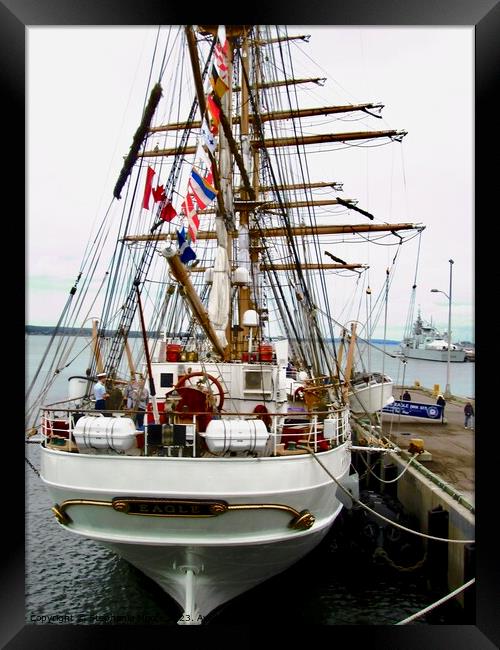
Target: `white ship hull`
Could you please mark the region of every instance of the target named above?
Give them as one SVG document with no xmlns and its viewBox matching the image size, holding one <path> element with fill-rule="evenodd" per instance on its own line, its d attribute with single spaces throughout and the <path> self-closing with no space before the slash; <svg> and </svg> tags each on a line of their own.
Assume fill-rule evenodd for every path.
<svg viewBox="0 0 500 650">
<path fill-rule="evenodd" d="M 448 350 L 442 350 L 419 348 L 402 347 L 401 349 L 404 356 L 408 358 L 419 359 L 431 361 L 435 361 L 448 362 Z M 461 350 L 451 350 L 450 355 L 450 362 L 464 362 L 466 355 L 465 351 Z"/>
<path fill-rule="evenodd" d="M 306 555 L 319 544 L 326 534 L 342 506 L 338 504 L 337 512 L 333 514 L 332 521 L 323 526 L 300 536 L 291 535 L 289 539 L 280 538 L 273 542 L 246 544 L 170 546 L 153 546 L 130 544 L 105 544 L 111 549 L 161 586 L 179 605 L 183 612 L 179 619 L 179 624 L 201 624 L 207 615 L 221 605 L 285 570 Z"/>
<path fill-rule="evenodd" d="M 349 401 L 351 411 L 356 414 L 363 413 L 371 414 L 381 410 L 385 406 L 393 399 L 393 381 L 389 380 L 382 383 L 374 380 L 368 382 L 370 383 L 353 385 L 349 393 Z M 301 390 L 303 396 L 304 383 L 293 380 L 289 380 L 288 388 L 287 392 L 289 399 L 296 399 Z"/>
<path fill-rule="evenodd" d="M 112 549 L 158 583 L 180 606 L 182 613 L 179 623 L 198 624 L 218 606 L 284 570 L 312 550 L 323 538 L 341 510 L 342 491 L 313 457 L 308 454 L 277 457 L 242 458 L 183 458 L 70 454 L 42 447 L 41 475 L 58 512 L 58 519 L 67 530 L 102 543 Z M 158 499 L 158 511 L 165 510 L 165 501 L 190 500 L 196 504 L 213 501 L 227 504 L 229 508 L 218 516 L 176 515 L 163 516 L 152 514 L 150 503 Z M 345 482 L 349 473 L 350 458 L 349 443 L 319 454 L 321 461 L 336 479 Z M 112 499 L 124 501 L 135 498 L 149 502 L 149 512 L 133 514 L 112 506 Z M 291 527 L 292 523 L 310 514 L 315 518 L 312 526 Z"/>
<path fill-rule="evenodd" d="M 385 406 L 393 399 L 393 381 L 386 381 L 382 383 L 378 382 L 372 382 L 363 387 L 357 386 L 353 386 L 353 391 L 349 393 L 349 398 L 351 411 L 355 413 L 374 413 L 381 410 Z"/>
</svg>

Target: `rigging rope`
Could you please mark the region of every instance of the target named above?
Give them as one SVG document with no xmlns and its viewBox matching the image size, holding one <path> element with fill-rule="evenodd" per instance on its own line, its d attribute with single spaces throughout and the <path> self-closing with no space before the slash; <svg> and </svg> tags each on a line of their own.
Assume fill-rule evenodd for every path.
<svg viewBox="0 0 500 650">
<path fill-rule="evenodd" d="M 62 322 L 65 315 L 68 310 L 74 295 L 77 289 L 77 285 L 81 276 L 81 272 L 77 278 L 73 286 L 70 290 L 68 298 L 65 305 L 58 322 L 52 335 L 49 343 L 42 358 L 31 383 L 26 393 L 25 398 L 27 400 L 43 366 L 43 364 L 46 358 L 54 340 L 59 331 Z"/>
<path fill-rule="evenodd" d="M 414 278 L 408 311 L 407 318 L 404 331 L 404 337 L 405 339 L 410 337 L 412 332 L 412 328 L 414 317 L 414 313 L 416 297 L 417 281 L 418 270 L 419 264 L 420 255 L 421 239 L 422 232 L 420 231 L 419 235 L 420 235 L 418 243 L 417 256 L 415 267 L 415 271 Z"/>
</svg>

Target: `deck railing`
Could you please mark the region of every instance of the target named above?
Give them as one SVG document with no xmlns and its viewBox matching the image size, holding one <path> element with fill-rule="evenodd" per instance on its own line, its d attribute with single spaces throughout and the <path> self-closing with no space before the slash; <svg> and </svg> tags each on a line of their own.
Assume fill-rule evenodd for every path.
<svg viewBox="0 0 500 650">
<path fill-rule="evenodd" d="M 118 409 L 98 411 L 92 408 L 78 408 L 69 401 L 52 404 L 42 409 L 41 434 L 45 445 L 65 451 L 78 451 L 74 434 L 75 425 L 82 416 L 91 416 L 111 418 L 128 417 L 134 419 L 140 412 L 144 417 L 144 430 L 136 430 L 137 446 L 143 450 L 144 455 L 180 455 L 186 453 L 195 457 L 200 443 L 195 432 L 199 432 L 199 419 L 202 415 L 206 421 L 207 413 L 166 411 L 160 411 L 160 422 L 154 422 L 154 415 L 149 411 L 122 410 Z M 294 455 L 311 451 L 320 452 L 339 446 L 350 439 L 349 408 L 330 411 L 271 413 L 257 414 L 253 412 L 243 413 L 229 412 L 210 414 L 211 419 L 242 420 L 263 420 L 269 434 L 265 455 Z M 219 456 L 224 453 L 214 453 Z M 184 438 L 179 442 L 178 437 Z"/>
</svg>

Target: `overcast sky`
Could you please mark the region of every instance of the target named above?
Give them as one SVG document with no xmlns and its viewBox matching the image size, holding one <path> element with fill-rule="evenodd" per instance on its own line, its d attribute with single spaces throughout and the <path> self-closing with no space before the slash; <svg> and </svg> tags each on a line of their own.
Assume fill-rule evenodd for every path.
<svg viewBox="0 0 500 650">
<path fill-rule="evenodd" d="M 449 258 L 453 259 L 453 331 L 455 340 L 474 340 L 474 277 L 473 148 L 474 30 L 470 27 L 317 27 L 290 27 L 289 32 L 311 34 L 311 41 L 299 47 L 323 67 L 333 97 L 337 103 L 379 101 L 385 105 L 379 128 L 395 128 L 409 131 L 402 143 L 365 151 L 353 147 L 335 156 L 327 179 L 344 182 L 344 196 L 357 199 L 361 208 L 378 210 L 376 216 L 384 221 L 422 223 L 427 227 L 422 237 L 416 301 L 424 315 L 446 331 L 448 319 L 448 300 L 444 295 L 429 292 L 432 287 L 449 293 Z M 27 85 L 28 164 L 27 169 L 27 323 L 55 325 L 76 277 L 92 224 L 101 218 L 111 199 L 111 193 L 140 119 L 155 29 L 136 28 L 43 28 L 28 28 Z M 405 248 L 404 262 L 391 287 L 389 339 L 402 337 L 415 271 L 417 238 Z M 390 184 L 380 179 L 382 165 L 389 169 Z M 384 250 L 382 264 L 387 264 L 395 252 Z M 362 130 L 354 123 L 344 130 Z"/>
</svg>

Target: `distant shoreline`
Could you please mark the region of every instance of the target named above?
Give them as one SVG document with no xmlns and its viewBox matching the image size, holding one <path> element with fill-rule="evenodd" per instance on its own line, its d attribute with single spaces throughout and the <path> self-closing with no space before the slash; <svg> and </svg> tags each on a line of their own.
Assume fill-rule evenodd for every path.
<svg viewBox="0 0 500 650">
<path fill-rule="evenodd" d="M 25 325 L 25 333 L 31 335 L 53 335 L 57 328 L 53 326 L 47 326 Z M 92 337 L 92 328 L 82 328 L 60 327 L 57 335 L 69 335 L 87 337 Z M 142 337 L 142 333 L 138 331 L 131 331 L 127 334 L 129 338 L 137 338 Z M 113 335 L 115 331 L 105 331 L 104 334 L 105 337 Z M 152 332 L 147 335 L 151 336 L 157 334 Z"/>
<path fill-rule="evenodd" d="M 49 336 L 54 334 L 56 329 L 54 326 L 25 325 L 25 333 L 31 335 L 45 335 Z M 59 329 L 58 335 L 70 335 L 88 337 L 92 336 L 92 328 L 73 328 L 63 327 Z M 371 343 L 380 345 L 381 344 L 399 344 L 399 340 L 372 339 Z M 142 337 L 142 333 L 138 331 L 130 331 L 128 335 L 129 338 L 137 338 Z M 110 336 L 115 333 L 110 331 L 103 334 L 106 336 Z M 149 333 L 148 336 L 151 336 L 157 333 Z M 179 337 L 183 336 L 182 332 Z"/>
</svg>

